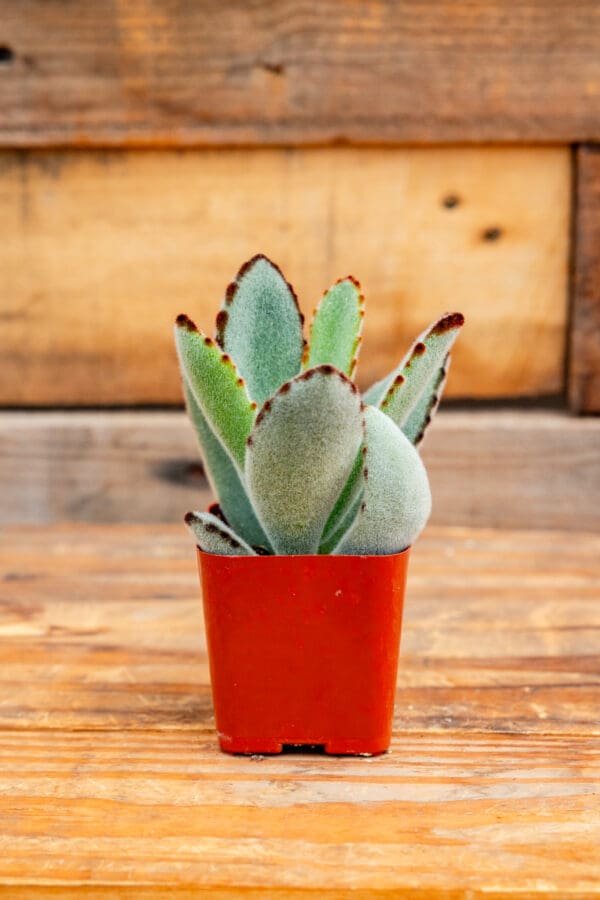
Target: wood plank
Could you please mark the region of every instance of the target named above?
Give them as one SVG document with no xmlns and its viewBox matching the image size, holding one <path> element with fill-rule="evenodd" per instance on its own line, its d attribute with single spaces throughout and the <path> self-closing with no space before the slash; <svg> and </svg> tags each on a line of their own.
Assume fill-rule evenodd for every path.
<svg viewBox="0 0 600 900">
<path fill-rule="evenodd" d="M 569 361 L 569 397 L 572 408 L 578 412 L 600 412 L 600 258 L 597 250 L 600 245 L 600 145 L 579 147 L 576 155 L 577 177 L 577 190 L 573 292 L 571 331 Z"/>
<path fill-rule="evenodd" d="M 336 278 L 352 272 L 361 280 L 367 299 L 364 346 L 358 378 L 365 385 L 395 366 L 412 340 L 432 319 L 448 309 L 462 309 L 468 321 L 456 351 L 449 383 L 449 395 L 486 397 L 555 394 L 563 391 L 571 163 L 567 149 L 332 149 L 302 150 L 149 152 L 6 152 L 0 155 L 0 263 L 3 273 L 3 353 L 0 359 L 0 403 L 7 405 L 114 405 L 180 403 L 180 387 L 172 344 L 172 320 L 183 309 L 210 331 L 223 293 L 240 263 L 261 249 L 278 261 L 298 291 L 308 316 L 324 290 Z"/>
<path fill-rule="evenodd" d="M 195 438 L 183 412 L 84 413 L 0 412 L 0 522 L 50 523 L 56 520 L 178 522 L 186 510 L 208 506 L 210 495 L 199 466 Z M 459 411 L 441 410 L 424 444 L 423 453 L 430 477 L 434 501 L 432 520 L 434 524 L 600 530 L 600 419 L 579 420 L 558 412 Z"/>
<path fill-rule="evenodd" d="M 193 547 L 179 527 L 61 525 L 49 528 L 4 528 L 0 542 L 0 822 L 0 895 L 25 900 L 40 897 L 144 898 L 209 896 L 228 900 L 243 896 L 284 900 L 310 895 L 332 899 L 404 896 L 416 898 L 598 897 L 600 738 L 597 706 L 600 672 L 597 650 L 600 536 L 582 533 L 430 528 L 412 553 L 393 742 L 390 753 L 372 760 L 289 754 L 278 757 L 231 757 L 216 748 Z"/>
<path fill-rule="evenodd" d="M 508 0 L 479 0 L 450 4 L 443 0 L 363 3 L 337 0 L 299 5 L 292 2 L 212 3 L 207 0 L 139 0 L 106 4 L 85 0 L 60 2 L 1 0 L 0 9 L 4 47 L 0 75 L 1 141 L 5 146 L 156 145 L 375 142 L 433 143 L 494 141 L 568 142 L 600 139 L 600 10 L 595 0 L 529 0 L 516 4 Z"/>
</svg>

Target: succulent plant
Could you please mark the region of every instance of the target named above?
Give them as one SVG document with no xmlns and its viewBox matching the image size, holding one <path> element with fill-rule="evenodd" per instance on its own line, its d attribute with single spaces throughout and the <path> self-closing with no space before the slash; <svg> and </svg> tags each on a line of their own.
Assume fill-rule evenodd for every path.
<svg viewBox="0 0 600 900">
<path fill-rule="evenodd" d="M 361 396 L 353 380 L 361 343 L 364 299 L 357 281 L 351 277 L 340 279 L 323 296 L 314 314 L 308 344 L 303 338 L 303 319 L 295 294 L 277 266 L 261 254 L 246 262 L 226 291 L 214 339 L 200 332 L 185 314 L 176 318 L 175 337 L 187 410 L 196 431 L 207 477 L 219 501 L 209 512 L 189 512 L 185 519 L 202 551 L 227 555 L 282 554 L 286 555 L 323 553 L 367 555 L 397 553 L 412 544 L 429 518 L 431 499 L 427 475 L 417 448 L 438 405 L 448 371 L 450 349 L 464 321 L 460 313 L 446 314 L 420 335 L 395 370 Z"/>
</svg>

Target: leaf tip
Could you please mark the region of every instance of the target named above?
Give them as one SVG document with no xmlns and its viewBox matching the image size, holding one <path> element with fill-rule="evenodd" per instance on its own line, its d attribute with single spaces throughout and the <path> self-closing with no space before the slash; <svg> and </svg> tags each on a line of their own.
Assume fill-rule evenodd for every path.
<svg viewBox="0 0 600 900">
<path fill-rule="evenodd" d="M 175 321 L 176 327 L 183 328 L 191 332 L 196 332 L 199 330 L 195 324 L 186 314 L 183 313 L 178 315 Z"/>
<path fill-rule="evenodd" d="M 433 335 L 442 335 L 448 331 L 462 327 L 464 324 L 465 319 L 463 314 L 459 312 L 445 314 L 432 328 L 430 334 Z"/>
</svg>

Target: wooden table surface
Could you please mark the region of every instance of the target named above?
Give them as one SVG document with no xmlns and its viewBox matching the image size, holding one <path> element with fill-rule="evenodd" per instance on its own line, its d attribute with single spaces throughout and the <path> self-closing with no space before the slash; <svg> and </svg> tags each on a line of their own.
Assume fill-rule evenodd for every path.
<svg viewBox="0 0 600 900">
<path fill-rule="evenodd" d="M 232 898 L 375 897 L 589 897 L 600 893 L 600 537 L 588 534 L 430 528 L 412 554 L 393 741 L 389 754 L 368 760 L 304 754 L 249 758 L 222 755 L 216 745 L 194 552 L 182 527 L 83 526 L 79 524 L 39 529 L 9 527 L 3 530 L 0 545 L 0 896 L 18 900 L 40 896 L 113 898 L 196 897 Z"/>
</svg>

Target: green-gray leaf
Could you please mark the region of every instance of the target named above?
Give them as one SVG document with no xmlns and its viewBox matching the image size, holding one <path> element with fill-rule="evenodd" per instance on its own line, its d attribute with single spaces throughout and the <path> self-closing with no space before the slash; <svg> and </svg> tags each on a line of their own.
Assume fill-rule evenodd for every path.
<svg viewBox="0 0 600 900">
<path fill-rule="evenodd" d="M 360 346 L 362 325 L 364 314 L 364 298 L 361 293 L 359 283 L 350 276 L 335 283 L 324 295 L 315 313 L 311 327 L 309 349 L 306 368 L 330 363 L 349 376 L 353 375 L 357 360 Z"/>
<path fill-rule="evenodd" d="M 362 498 L 364 483 L 363 475 L 365 447 L 363 445 L 358 452 L 348 479 L 330 514 L 321 537 L 319 547 L 319 553 L 328 554 L 334 548 L 348 529 L 354 519 L 360 505 Z"/>
<path fill-rule="evenodd" d="M 365 394 L 365 402 L 380 408 L 401 428 L 443 365 L 444 361 L 464 322 L 464 317 L 459 313 L 452 313 L 442 317 L 420 336 L 397 368 L 385 378 L 371 387 Z"/>
<path fill-rule="evenodd" d="M 421 397 L 402 426 L 402 430 L 409 440 L 416 446 L 420 444 L 431 421 L 438 407 L 445 384 L 450 363 L 450 354 L 448 354 L 441 368 L 437 370 Z"/>
<path fill-rule="evenodd" d="M 260 405 L 275 393 L 279 387 L 299 373 L 303 354 L 302 318 L 294 291 L 284 278 L 279 268 L 263 255 L 257 255 L 243 265 L 235 279 L 228 287 L 223 306 L 217 317 L 217 341 L 227 353 L 231 355 L 247 385 L 250 397 Z"/>
<path fill-rule="evenodd" d="M 210 425 L 241 472 L 244 466 L 246 442 L 254 421 L 256 405 L 250 401 L 244 383 L 229 356 L 223 353 L 214 341 L 200 332 L 187 316 L 182 315 L 177 318 L 175 329 L 176 345 L 183 374 L 197 402 Z"/>
<path fill-rule="evenodd" d="M 427 475 L 419 453 L 396 425 L 377 408 L 366 407 L 366 477 L 363 501 L 354 523 L 335 550 L 334 554 L 355 555 L 376 555 L 400 552 L 412 544 L 427 522 L 431 507 L 431 497 Z"/>
<path fill-rule="evenodd" d="M 183 383 L 187 411 L 197 435 L 206 474 L 212 489 L 216 495 L 227 520 L 235 531 L 250 544 L 269 547 L 269 542 L 255 515 L 243 484 L 237 470 L 218 437 L 214 434 L 194 397 L 188 384 L 184 378 Z"/>
<path fill-rule="evenodd" d="M 276 553 L 289 555 L 316 553 L 326 521 L 349 476 L 363 437 L 363 418 L 361 401 L 355 386 L 340 371 L 326 365 L 309 370 L 282 386 L 276 395 L 265 403 L 258 415 L 248 443 L 246 458 L 246 483 L 252 503 Z"/>
<path fill-rule="evenodd" d="M 199 547 L 203 552 L 232 556 L 249 556 L 256 555 L 253 549 L 237 534 L 217 517 L 210 513 L 204 512 L 188 512 L 185 517 L 185 521 Z"/>
</svg>

